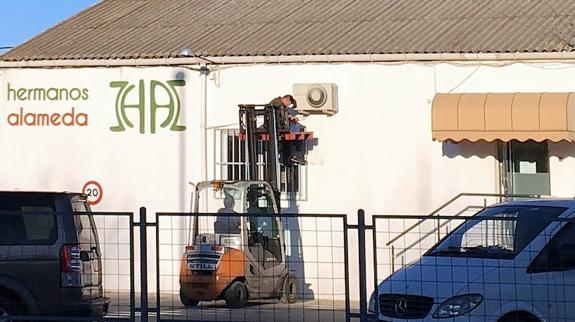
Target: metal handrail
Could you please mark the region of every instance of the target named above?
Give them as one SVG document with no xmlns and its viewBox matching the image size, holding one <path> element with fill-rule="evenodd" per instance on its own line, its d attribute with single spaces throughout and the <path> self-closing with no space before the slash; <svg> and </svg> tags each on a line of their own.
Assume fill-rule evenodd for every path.
<svg viewBox="0 0 575 322">
<path fill-rule="evenodd" d="M 409 245 L 404 247 L 402 251 L 401 251 L 395 256 L 397 257 L 401 256 L 413 247 L 421 242 L 425 239 L 437 232 L 440 233 L 441 228 L 445 227 L 449 222 L 447 221 L 438 225 L 438 227 L 433 229 L 432 231 L 427 233 Z M 459 217 L 463 214 L 471 210 L 481 210 L 485 209 L 485 206 L 469 205 L 450 217 L 449 221 L 460 218 L 453 218 L 455 217 Z M 444 217 L 438 217 L 434 220 L 439 220 Z M 440 240 L 440 236 L 438 235 L 438 241 Z M 465 216 L 461 218 L 466 218 Z"/>
<path fill-rule="evenodd" d="M 407 229 L 386 243 L 386 247 L 390 245 L 417 227 L 429 218 L 434 216 L 442 210 L 457 200 L 462 197 L 488 197 L 511 198 L 540 198 L 542 195 L 528 194 L 507 194 L 485 193 L 460 193 L 455 196 L 433 211 L 423 219 L 421 219 L 416 223 L 411 226 Z"/>
</svg>

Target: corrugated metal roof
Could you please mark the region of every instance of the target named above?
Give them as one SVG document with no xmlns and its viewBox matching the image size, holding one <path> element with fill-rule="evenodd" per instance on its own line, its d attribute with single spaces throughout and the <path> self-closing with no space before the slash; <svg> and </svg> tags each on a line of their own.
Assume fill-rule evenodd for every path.
<svg viewBox="0 0 575 322">
<path fill-rule="evenodd" d="M 446 53 L 568 52 L 575 46 L 575 1 L 567 0 L 105 0 L 61 23 L 1 56 L 3 61 L 34 60 L 160 58 L 177 57 L 181 48 L 190 48 L 194 53 L 205 56 L 265 56 L 288 55 L 369 54 Z"/>
</svg>

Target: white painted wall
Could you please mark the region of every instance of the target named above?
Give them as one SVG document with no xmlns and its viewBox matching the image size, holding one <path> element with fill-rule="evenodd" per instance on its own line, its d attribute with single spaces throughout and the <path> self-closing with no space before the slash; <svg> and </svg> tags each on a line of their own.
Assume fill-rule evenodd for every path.
<svg viewBox="0 0 575 322">
<path fill-rule="evenodd" d="M 30 70 L 0 70 L 0 152 L 4 160 L 0 169 L 0 189 L 80 191 L 86 181 L 95 180 L 102 184 L 104 195 L 102 202 L 93 208 L 97 210 L 136 211 L 139 206 L 147 206 L 152 211 L 158 210 L 173 211 L 187 209 L 190 189 L 185 180 L 193 180 L 199 176 L 199 169 L 193 165 L 199 162 L 198 150 L 191 148 L 198 146 L 198 109 L 189 106 L 197 106 L 198 94 L 191 90 L 199 88 L 199 79 L 196 73 L 178 69 L 158 68 L 147 69 L 130 68 L 101 69 Z M 166 111 L 158 112 L 158 129 L 156 134 L 150 134 L 149 105 L 149 91 L 146 87 L 146 134 L 139 134 L 137 110 L 132 109 L 126 112 L 135 127 L 124 132 L 112 132 L 109 128 L 118 124 L 115 114 L 115 101 L 118 90 L 109 86 L 110 81 L 128 81 L 136 86 L 127 99 L 128 103 L 138 104 L 138 80 L 143 79 L 147 88 L 150 80 L 167 80 L 185 77 L 188 85 L 179 92 L 184 105 L 179 122 L 188 126 L 188 130 L 184 132 L 172 132 L 160 128 L 159 123 L 166 118 Z M 88 114 L 88 126 L 9 126 L 6 121 L 10 114 L 18 112 L 21 107 L 27 112 L 42 113 L 68 112 L 73 107 L 77 113 L 82 112 Z M 14 101 L 13 93 L 8 101 L 8 84 L 13 88 L 84 88 L 89 90 L 89 98 L 85 100 Z M 167 97 L 163 91 L 158 89 L 158 101 L 167 103 Z M 175 76 L 182 71 L 183 76 Z"/>
<path fill-rule="evenodd" d="M 208 84 L 208 128 L 237 123 L 237 103 L 265 103 L 274 97 L 291 92 L 292 83 L 336 83 L 338 87 L 339 113 L 332 117 L 313 115 L 302 121 L 319 141 L 308 156 L 308 199 L 298 204 L 301 213 L 348 213 L 353 224 L 357 208 L 364 208 L 368 214 L 426 214 L 459 192 L 498 192 L 496 144 L 483 142 L 451 144 L 431 141 L 431 101 L 436 92 L 550 92 L 575 91 L 573 64 L 523 64 L 518 63 L 504 66 L 491 66 L 475 64 L 382 64 L 262 65 L 221 67 L 218 86 L 211 80 Z M 50 70 L 0 69 L 0 189 L 79 191 L 85 182 L 96 179 L 103 185 L 104 199 L 93 209 L 101 211 L 136 211 L 142 205 L 151 211 L 189 211 L 189 195 L 191 188 L 186 182 L 200 180 L 200 144 L 199 135 L 200 77 L 197 72 L 181 68 L 92 68 Z M 119 133 L 108 130 L 117 123 L 114 109 L 117 90 L 109 86 L 110 81 L 125 80 L 137 85 L 139 79 L 165 81 L 182 77 L 188 84 L 178 90 L 183 104 L 181 122 L 189 128 L 184 132 L 173 132 L 160 128 L 156 134 L 139 134 L 135 128 Z M 89 126 L 80 128 L 66 127 L 7 127 L 7 116 L 21 107 L 33 111 L 66 111 L 72 107 L 89 114 Z M 568 143 L 551 143 L 551 186 L 553 195 L 574 196 L 575 190 L 570 175 L 575 167 L 575 146 Z M 13 87 L 38 88 L 88 88 L 91 97 L 84 101 L 15 102 L 7 99 L 7 83 Z M 317 292 L 324 269 L 318 262 L 306 272 L 311 289 Z M 213 130 L 208 130 L 208 180 L 213 174 Z M 317 248 L 308 248 L 302 257 L 312 262 L 317 258 Z M 179 242 L 186 237 L 163 232 L 160 239 Z M 351 265 L 352 298 L 358 297 L 354 282 L 358 273 Z M 302 232 L 302 241 L 318 242 L 316 233 Z M 350 261 L 357 261 L 357 244 L 351 243 Z M 337 290 L 322 286 L 329 294 Z M 137 122 L 135 111 L 128 117 Z M 170 248 L 163 253 L 180 253 Z M 300 222 L 300 226 L 310 227 L 310 223 Z M 372 252 L 368 247 L 368 264 Z"/>
</svg>

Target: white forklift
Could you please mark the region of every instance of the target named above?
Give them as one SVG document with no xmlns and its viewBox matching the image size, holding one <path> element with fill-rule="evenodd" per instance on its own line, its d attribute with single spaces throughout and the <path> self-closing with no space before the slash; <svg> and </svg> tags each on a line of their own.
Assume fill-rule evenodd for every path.
<svg viewBox="0 0 575 322">
<path fill-rule="evenodd" d="M 283 107 L 268 105 L 240 105 L 240 140 L 246 140 L 248 181 L 211 181 L 199 183 L 195 188 L 193 207 L 194 216 L 188 245 L 181 261 L 180 274 L 180 300 L 186 306 L 195 306 L 201 301 L 225 300 L 228 306 L 234 308 L 243 307 L 248 300 L 278 298 L 294 304 L 298 297 L 298 284 L 297 277 L 291 273 L 286 265 L 284 230 L 280 216 L 280 192 L 279 187 L 280 159 L 291 160 L 289 156 L 280 157 L 279 144 L 289 140 L 308 140 L 313 138 L 313 133 L 309 132 L 295 134 L 289 132 Z M 259 178 L 256 149 L 258 145 L 264 149 L 264 181 Z M 284 163 L 288 168 L 294 164 Z"/>
</svg>

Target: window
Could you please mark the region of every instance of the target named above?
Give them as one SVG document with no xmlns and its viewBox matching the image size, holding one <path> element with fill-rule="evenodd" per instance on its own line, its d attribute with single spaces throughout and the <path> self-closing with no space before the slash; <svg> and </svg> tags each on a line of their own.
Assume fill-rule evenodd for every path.
<svg viewBox="0 0 575 322">
<path fill-rule="evenodd" d="M 514 140 L 513 141 L 499 144 L 499 157 L 502 167 L 502 174 L 500 178 L 502 187 L 507 194 L 530 194 L 551 195 L 550 185 L 549 158 L 548 146 L 546 142 L 539 142 L 531 141 L 521 142 Z"/>
<path fill-rule="evenodd" d="M 462 239 L 461 247 L 468 249 L 483 247 L 487 248 L 492 247 L 497 247 L 504 251 L 513 251 L 515 248 L 515 232 L 517 228 L 517 221 L 515 220 L 493 219 L 495 220 L 483 220 L 472 226 L 468 231 L 463 234 Z M 496 218 L 516 218 L 517 214 L 505 213 L 494 216 Z"/>
<path fill-rule="evenodd" d="M 87 213 L 85 214 L 76 213 L 74 217 L 75 217 L 76 232 L 77 232 L 78 238 L 79 243 L 84 244 L 89 244 L 89 245 L 97 243 L 97 235 L 95 229 L 94 231 L 95 224 L 92 223 L 91 215 Z"/>
<path fill-rule="evenodd" d="M 47 213 L 53 212 L 53 209 L 46 207 L 22 207 L 23 214 L 22 215 L 25 239 L 33 243 L 38 242 L 46 241 L 50 240 L 52 235 L 55 231 L 56 224 L 55 223 L 55 216 Z"/>
<path fill-rule="evenodd" d="M 247 180 L 247 171 L 246 142 L 239 139 L 239 130 L 235 129 L 219 129 L 214 132 L 216 137 L 214 141 L 216 146 L 215 177 L 222 180 Z M 282 198 L 287 199 L 291 194 L 295 194 L 296 200 L 305 200 L 307 197 L 307 166 L 296 165 L 291 169 L 280 164 L 280 180 L 281 184 L 280 189 L 282 193 Z M 262 144 L 257 147 L 258 169 L 260 178 L 264 178 L 265 172 L 265 145 Z"/>
<path fill-rule="evenodd" d="M 575 224 L 570 222 L 569 222 L 554 236 L 548 244 L 535 259 L 528 269 L 528 272 L 532 273 L 556 271 L 562 271 L 575 269 Z"/>
<path fill-rule="evenodd" d="M 86 200 L 81 199 L 77 196 L 73 196 L 71 200 L 74 213 L 75 222 L 76 230 L 78 237 L 79 243 L 91 245 L 97 243 L 97 234 L 95 230 L 95 225 L 91 214 L 89 206 Z"/>
<path fill-rule="evenodd" d="M 246 201 L 246 213 L 265 214 L 270 214 L 275 213 L 273 205 L 272 193 L 263 183 L 258 185 L 252 185 L 248 188 L 247 192 Z"/>
<path fill-rule="evenodd" d="M 247 190 L 246 210 L 249 215 L 248 219 L 249 223 L 248 234 L 248 244 L 250 252 L 265 269 L 275 266 L 282 262 L 282 255 L 278 217 L 273 215 L 268 215 L 273 213 L 273 202 L 271 194 L 263 185 L 251 185 Z"/>
<path fill-rule="evenodd" d="M 465 222 L 427 254 L 433 256 L 467 257 L 512 259 L 519 253 L 546 227 L 566 209 L 557 207 L 512 205 L 504 205 L 487 208 Z"/>
<path fill-rule="evenodd" d="M 57 222 L 54 213 L 54 201 L 53 197 L 39 194 L 2 194 L 0 197 L 0 245 L 46 245 L 53 244 L 57 238 Z"/>
</svg>

